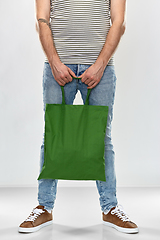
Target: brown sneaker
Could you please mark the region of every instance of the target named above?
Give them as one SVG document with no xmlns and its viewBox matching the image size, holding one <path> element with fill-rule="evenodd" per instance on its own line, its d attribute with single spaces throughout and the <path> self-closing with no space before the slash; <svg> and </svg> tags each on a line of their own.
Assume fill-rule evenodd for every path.
<svg viewBox="0 0 160 240">
<path fill-rule="evenodd" d="M 120 205 L 115 206 L 117 207 L 113 207 L 106 215 L 103 211 L 102 213 L 103 217 L 103 224 L 114 228 L 119 231 L 125 233 L 138 233 L 139 231 L 138 226 L 130 220 L 126 213 L 124 212 L 122 206 Z"/>
<path fill-rule="evenodd" d="M 29 233 L 29 232 L 33 232 L 37 231 L 43 227 L 47 226 L 53 223 L 52 211 L 50 214 L 45 208 L 44 210 L 44 206 L 40 205 L 39 205 L 35 208 L 34 208 L 28 218 L 22 223 L 20 225 L 18 229 L 18 232 Z"/>
</svg>

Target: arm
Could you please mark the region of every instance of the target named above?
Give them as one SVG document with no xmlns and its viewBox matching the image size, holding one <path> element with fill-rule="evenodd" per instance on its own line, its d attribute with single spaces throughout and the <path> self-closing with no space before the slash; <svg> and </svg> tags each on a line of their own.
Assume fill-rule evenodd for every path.
<svg viewBox="0 0 160 240">
<path fill-rule="evenodd" d="M 43 49 L 48 59 L 52 72 L 53 75 L 55 79 L 60 85 L 64 86 L 67 82 L 71 82 L 72 80 L 71 74 L 74 78 L 76 76 L 73 71 L 61 62 L 55 47 L 53 37 L 52 38 L 52 33 L 50 27 L 50 0 L 36 0 L 36 21 L 37 19 L 36 25 L 36 29 L 39 34 L 39 38 Z"/>
<path fill-rule="evenodd" d="M 126 0 L 111 0 L 111 10 L 110 8 L 111 15 L 111 19 L 112 25 L 107 36 L 105 43 L 97 59 L 97 62 L 100 62 L 104 67 L 104 69 L 107 65 L 109 61 L 109 60 L 114 53 L 118 45 L 122 35 L 124 34 L 125 28 L 125 8 Z"/>
<path fill-rule="evenodd" d="M 104 45 L 97 59 L 94 64 L 83 73 L 80 77 L 82 77 L 82 82 L 86 82 L 84 83 L 89 85 L 88 89 L 91 88 L 95 87 L 100 81 L 103 75 L 103 73 L 110 59 L 114 53 L 117 47 L 122 35 L 124 34 L 125 28 L 125 10 L 126 0 L 111 0 L 111 10 L 110 8 L 111 15 L 111 19 L 112 25 L 109 31 Z"/>
</svg>

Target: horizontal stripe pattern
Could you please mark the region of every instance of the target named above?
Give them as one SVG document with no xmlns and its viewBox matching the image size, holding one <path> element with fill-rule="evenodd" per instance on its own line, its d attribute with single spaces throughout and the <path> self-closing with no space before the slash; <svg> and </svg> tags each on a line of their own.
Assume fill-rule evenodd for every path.
<svg viewBox="0 0 160 240">
<path fill-rule="evenodd" d="M 109 30 L 111 26 L 110 19 L 110 0 L 51 0 L 51 8 L 50 17 L 51 29 L 56 49 L 61 60 L 65 64 L 93 64 L 96 60 L 104 44 Z M 114 65 L 114 57 L 113 55 L 107 65 Z M 48 62 L 47 56 L 44 61 Z"/>
</svg>

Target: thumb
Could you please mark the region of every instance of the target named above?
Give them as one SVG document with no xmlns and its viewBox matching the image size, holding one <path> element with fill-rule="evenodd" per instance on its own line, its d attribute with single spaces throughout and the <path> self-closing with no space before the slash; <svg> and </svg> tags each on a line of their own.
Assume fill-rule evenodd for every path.
<svg viewBox="0 0 160 240">
<path fill-rule="evenodd" d="M 73 71 L 68 67 L 68 72 L 69 70 L 70 75 L 76 78 L 77 77 Z"/>
</svg>

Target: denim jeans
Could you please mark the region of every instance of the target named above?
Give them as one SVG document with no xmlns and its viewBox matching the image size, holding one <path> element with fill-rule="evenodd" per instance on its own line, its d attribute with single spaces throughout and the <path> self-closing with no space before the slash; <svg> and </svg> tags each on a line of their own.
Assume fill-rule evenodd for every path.
<svg viewBox="0 0 160 240">
<path fill-rule="evenodd" d="M 116 79 L 115 70 L 113 65 L 107 65 L 104 71 L 104 73 L 100 81 L 91 91 L 89 99 L 89 105 L 98 105 L 109 106 L 108 120 L 107 125 L 105 139 L 105 166 L 106 182 L 102 181 L 96 180 L 96 185 L 98 190 L 101 210 L 106 212 L 117 205 L 116 188 L 116 179 L 114 162 L 115 160 L 115 154 L 112 142 L 111 135 L 111 124 L 113 116 L 113 108 L 115 95 L 116 83 Z M 49 63 L 45 62 L 43 72 L 43 101 L 44 117 L 45 115 L 45 103 L 54 104 L 62 104 L 62 94 L 60 86 L 54 78 L 50 67 Z M 38 200 L 39 204 L 44 206 L 48 210 L 53 209 L 56 197 L 58 179 L 42 179 L 38 181 Z M 82 83 L 80 79 L 73 78 L 72 82 L 66 83 L 64 86 L 65 98 L 66 104 L 73 104 L 76 94 L 79 89 L 83 102 L 84 104 L 86 99 L 88 88 L 87 90 L 88 85 Z M 76 75 L 78 77 L 88 68 L 92 65 L 84 64 L 66 64 Z M 40 173 L 42 168 L 44 160 L 44 133 L 41 147 L 40 158 Z"/>
</svg>

